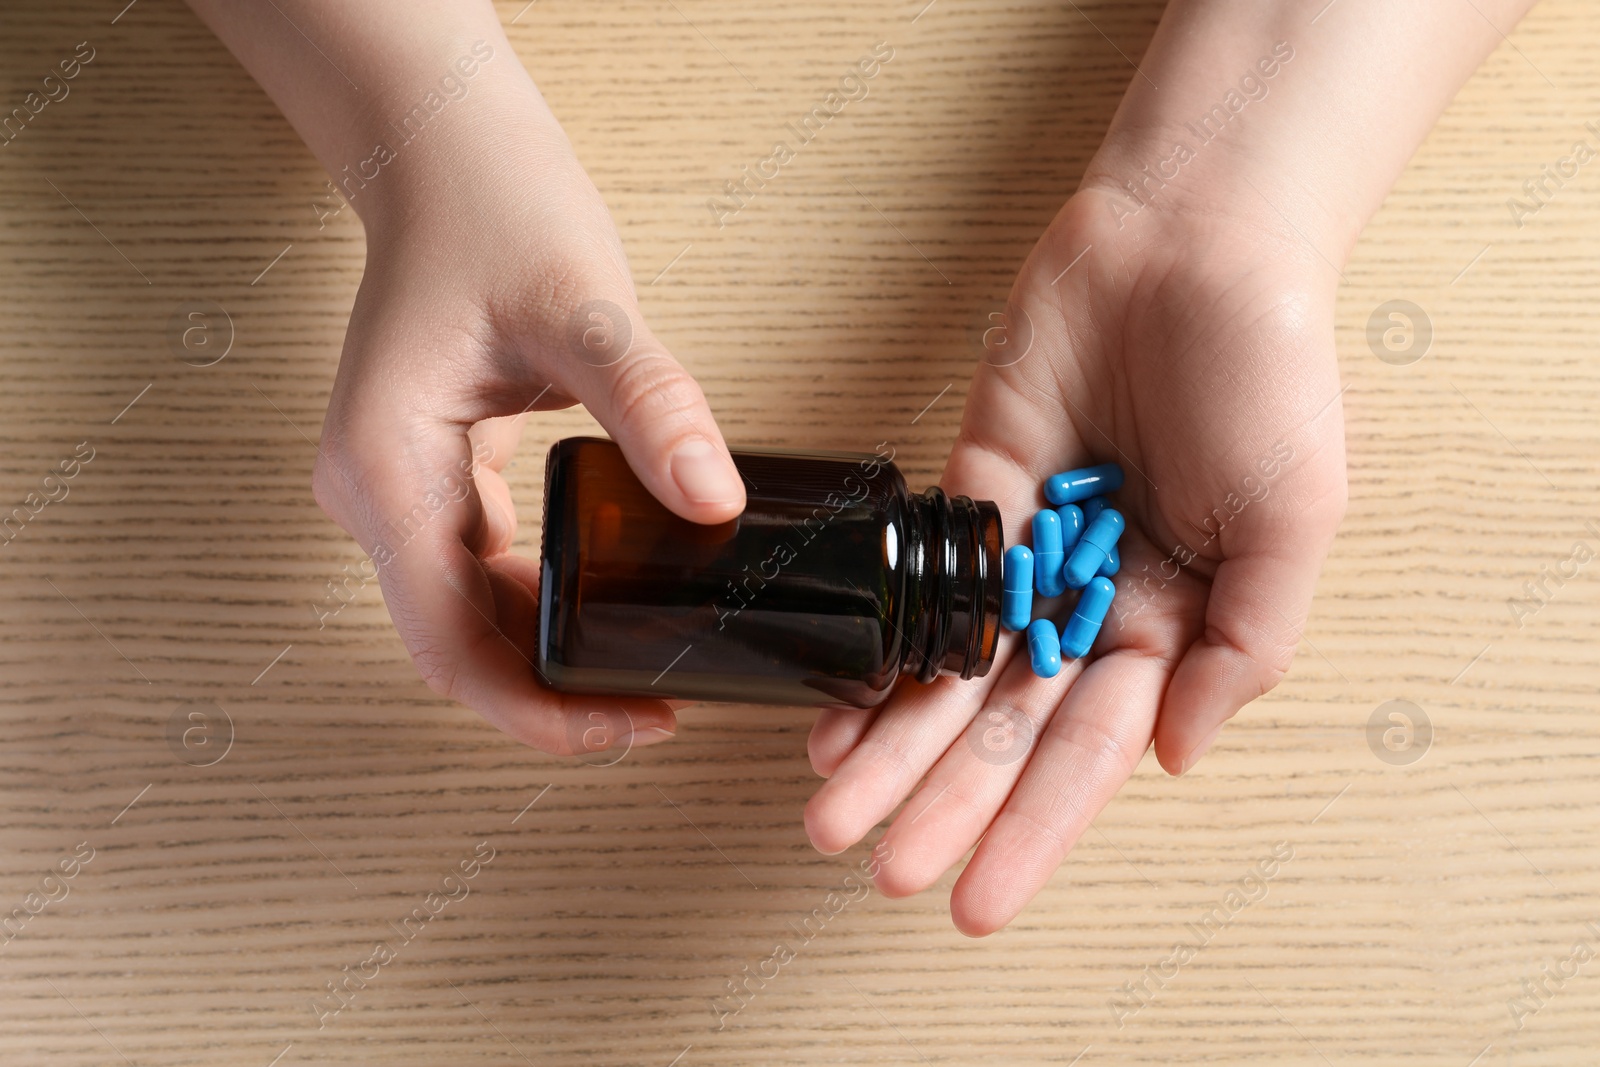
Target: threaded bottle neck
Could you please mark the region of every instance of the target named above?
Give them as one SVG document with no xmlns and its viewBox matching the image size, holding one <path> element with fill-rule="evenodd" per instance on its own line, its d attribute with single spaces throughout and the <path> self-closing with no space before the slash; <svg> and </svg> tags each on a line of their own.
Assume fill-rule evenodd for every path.
<svg viewBox="0 0 1600 1067">
<path fill-rule="evenodd" d="M 992 664 L 998 640 L 1003 542 L 1001 519 L 995 503 L 962 496 L 952 497 L 936 486 L 910 498 L 907 537 L 907 596 L 904 633 L 907 647 L 901 670 L 927 684 L 944 669 L 965 679 L 986 674 Z"/>
</svg>

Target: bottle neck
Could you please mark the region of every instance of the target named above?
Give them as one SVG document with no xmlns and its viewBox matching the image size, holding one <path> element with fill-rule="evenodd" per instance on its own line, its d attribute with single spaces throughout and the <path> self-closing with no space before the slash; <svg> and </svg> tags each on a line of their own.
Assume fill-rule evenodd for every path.
<svg viewBox="0 0 1600 1067">
<path fill-rule="evenodd" d="M 965 679 L 986 674 L 992 664 L 998 641 L 1003 543 L 1001 519 L 995 502 L 948 495 L 937 486 L 909 499 L 905 545 L 907 558 L 903 636 L 907 645 L 901 669 L 927 684 L 943 670 Z"/>
</svg>

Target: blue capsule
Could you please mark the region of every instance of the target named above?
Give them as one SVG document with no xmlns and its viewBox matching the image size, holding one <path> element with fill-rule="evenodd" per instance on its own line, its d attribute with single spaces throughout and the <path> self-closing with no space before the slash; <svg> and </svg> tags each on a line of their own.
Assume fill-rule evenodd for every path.
<svg viewBox="0 0 1600 1067">
<path fill-rule="evenodd" d="M 1044 678 L 1051 678 L 1057 675 L 1061 668 L 1061 645 L 1054 624 L 1048 619 L 1036 619 L 1029 624 L 1026 631 L 1031 666 L 1035 674 Z"/>
<path fill-rule="evenodd" d="M 1060 517 L 1054 510 L 1043 509 L 1034 516 L 1032 524 L 1035 587 L 1040 595 L 1046 597 L 1059 597 L 1065 592 L 1062 570 L 1065 558 Z"/>
<path fill-rule="evenodd" d="M 1063 549 L 1065 555 L 1070 555 L 1087 526 L 1087 519 L 1083 511 L 1076 504 L 1068 504 L 1055 509 L 1061 521 Z"/>
<path fill-rule="evenodd" d="M 1060 640 L 1060 655 L 1071 658 L 1080 658 L 1087 655 L 1100 630 L 1115 593 L 1115 587 L 1109 578 L 1098 576 L 1091 579 L 1081 592 L 1076 608 L 1063 629 Z M 1034 663 L 1038 662 L 1037 653 L 1034 653 Z M 1030 627 L 1030 642 L 1033 633 Z"/>
<path fill-rule="evenodd" d="M 1084 588 L 1109 558 L 1109 553 L 1125 528 L 1125 522 L 1120 512 L 1112 508 L 1106 508 L 1100 512 L 1085 532 L 1064 567 L 1064 583 L 1071 588 Z"/>
<path fill-rule="evenodd" d="M 1003 626 L 1014 631 L 1026 630 L 1031 619 L 1033 590 L 1034 556 L 1028 547 L 1017 545 L 1007 550 L 1004 557 L 1001 621 Z"/>
<path fill-rule="evenodd" d="M 1085 523 L 1092 523 L 1095 517 L 1111 505 L 1109 499 L 1104 496 L 1093 496 L 1082 502 L 1082 511 Z M 1097 574 L 1108 577 L 1116 574 L 1120 569 L 1120 555 L 1114 544 L 1108 553 L 1108 560 L 1098 569 Z M 1066 546 L 1066 551 L 1069 556 L 1075 544 Z M 1066 508 L 1074 505 L 1068 505 L 1058 510 L 1064 512 Z"/>
<path fill-rule="evenodd" d="M 1054 505 L 1074 503 L 1096 495 L 1114 492 L 1124 484 L 1124 474 L 1120 466 L 1114 463 L 1109 463 L 1070 471 L 1048 477 L 1044 485 L 1045 497 Z"/>
</svg>

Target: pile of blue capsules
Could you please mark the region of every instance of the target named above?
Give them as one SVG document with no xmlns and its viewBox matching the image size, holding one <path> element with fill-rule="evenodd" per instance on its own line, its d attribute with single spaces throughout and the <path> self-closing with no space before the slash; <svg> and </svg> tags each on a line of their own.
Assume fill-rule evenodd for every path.
<svg viewBox="0 0 1600 1067">
<path fill-rule="evenodd" d="M 1053 507 L 1039 511 L 1032 520 L 1033 549 L 1018 544 L 1005 551 L 1003 573 L 1002 626 L 1015 631 L 1025 631 L 1033 672 L 1048 679 L 1060 673 L 1063 658 L 1086 657 L 1102 625 L 1117 590 L 1110 578 L 1121 568 L 1117 544 L 1126 522 L 1105 496 L 1123 486 L 1125 473 L 1114 462 L 1050 476 L 1044 483 L 1044 495 Z M 1061 597 L 1069 588 L 1080 591 L 1072 614 L 1059 634 L 1050 618 L 1033 618 L 1034 591 L 1044 598 Z"/>
</svg>

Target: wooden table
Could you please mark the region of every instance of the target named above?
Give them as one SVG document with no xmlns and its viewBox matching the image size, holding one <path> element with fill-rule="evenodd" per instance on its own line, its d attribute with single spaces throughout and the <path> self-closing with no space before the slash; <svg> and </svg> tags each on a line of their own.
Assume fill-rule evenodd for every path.
<svg viewBox="0 0 1600 1067">
<path fill-rule="evenodd" d="M 807 942 L 794 930 L 867 854 L 816 855 L 802 833 L 810 712 L 695 708 L 678 740 L 599 767 L 528 751 L 425 689 L 404 654 L 373 584 L 320 629 L 313 608 L 363 555 L 311 500 L 313 448 L 363 259 L 363 234 L 350 212 L 317 228 L 324 175 L 263 94 L 180 3 L 71 0 L 0 11 L 1 101 L 9 108 L 85 39 L 96 57 L 0 156 L 0 509 L 67 487 L 0 549 L 0 915 L 39 905 L 0 951 L 0 1061 L 9 1064 L 720 1064 L 911 1063 L 1592 1065 L 1600 1053 L 1600 961 L 1571 960 L 1575 944 L 1600 952 L 1599 783 L 1600 563 L 1589 563 L 1520 623 L 1507 603 L 1582 543 L 1600 551 L 1597 323 L 1600 172 L 1585 170 L 1519 229 L 1506 202 L 1600 117 L 1599 17 L 1583 0 L 1546 0 L 1465 88 L 1365 235 L 1340 291 L 1339 337 L 1353 497 L 1291 676 L 1233 723 L 1197 773 L 1174 782 L 1149 759 L 1030 909 L 1002 934 L 974 942 L 948 922 L 949 877 L 920 898 L 855 900 Z M 931 482 L 953 437 L 973 361 L 972 332 L 1082 172 L 1159 14 L 1157 2 L 750 5 L 721 0 L 606 4 L 514 0 L 499 11 L 616 215 L 653 325 L 701 380 L 731 440 L 847 449 L 891 437 L 913 483 Z M 881 40 L 896 51 L 878 79 L 737 216 L 720 229 L 705 203 Z M 1281 841 L 1293 856 L 1202 952 L 1117 1025 L 1111 998 L 1143 977 Z M 1375 359 L 1365 336 L 1373 309 L 1394 298 L 1423 306 L 1436 332 L 1428 357 L 1405 367 Z M 593 425 L 573 411 L 539 419 L 512 470 L 527 545 L 537 544 L 542 454 L 550 442 Z M 1384 761 L 1369 744 L 1368 720 L 1391 699 L 1425 709 L 1432 741 Z M 232 350 L 208 367 L 169 339 L 193 301 L 232 320 Z M 783 939 L 797 954 L 720 1030 L 711 1004 Z M 320 1030 L 316 998 L 387 939 L 394 954 Z M 1539 1010 L 1514 1019 L 1522 979 L 1545 982 Z M 401 924 L 433 892 L 454 894 L 427 923 Z M 475 853 L 493 856 L 467 884 L 442 881 Z M 74 478 L 43 481 L 77 453 Z"/>
</svg>

